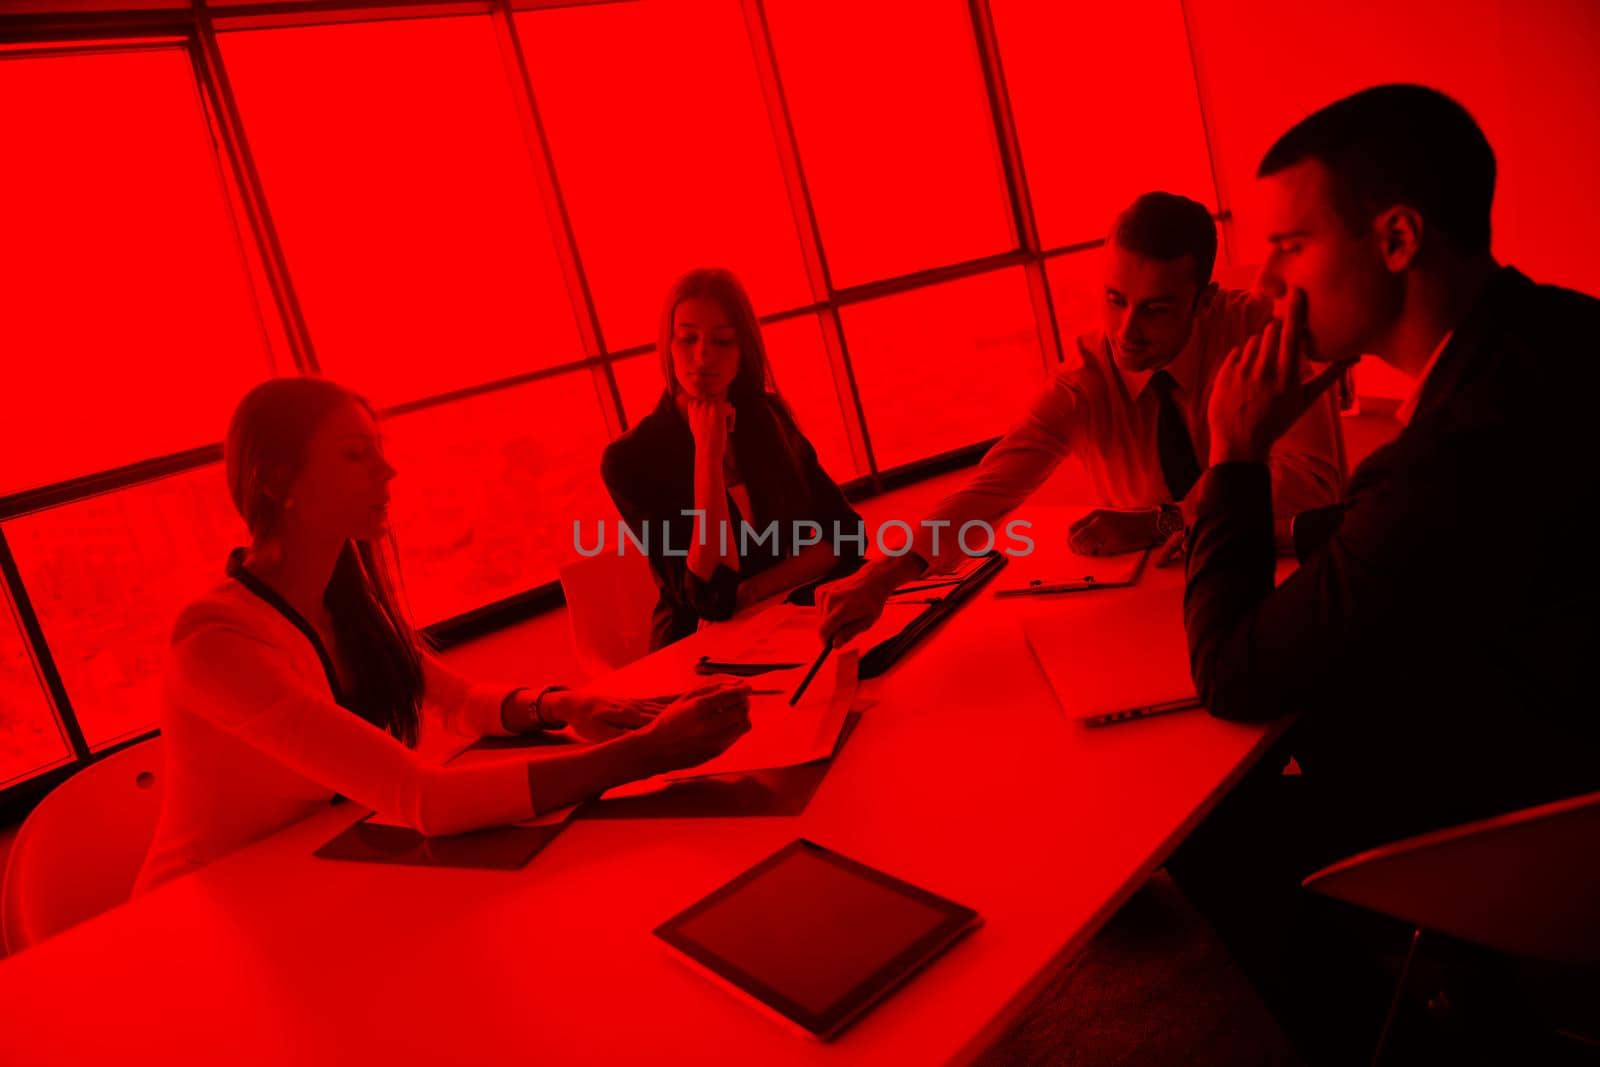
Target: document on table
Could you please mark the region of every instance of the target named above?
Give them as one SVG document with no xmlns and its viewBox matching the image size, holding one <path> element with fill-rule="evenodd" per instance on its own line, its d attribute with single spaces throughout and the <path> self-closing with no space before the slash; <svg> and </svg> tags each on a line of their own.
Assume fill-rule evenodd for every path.
<svg viewBox="0 0 1600 1067">
<path fill-rule="evenodd" d="M 815 608 L 776 604 L 761 617 L 759 627 L 720 641 L 709 634 L 704 646 L 706 659 L 731 664 L 762 663 L 795 663 L 796 667 L 765 673 L 750 679 L 754 688 L 786 687 L 785 696 L 792 692 L 822 648 L 818 613 Z M 938 595 L 938 589 L 914 594 L 915 599 L 890 599 L 878 621 L 865 632 L 852 639 L 847 647 L 865 650 L 897 634 L 928 607 L 927 599 Z"/>
<path fill-rule="evenodd" d="M 651 792 L 675 782 L 716 775 L 743 773 L 799 765 L 831 756 L 856 694 L 859 651 L 853 648 L 831 654 L 798 704 L 791 707 L 787 699 L 804 672 L 802 668 L 764 676 L 762 680 L 777 678 L 793 679 L 775 694 L 751 696 L 751 730 L 720 755 L 705 763 L 624 785 L 603 794 L 603 800 Z M 811 636 L 812 659 L 820 648 L 813 629 Z"/>
<path fill-rule="evenodd" d="M 1195 695 L 1181 611 L 1177 603 L 1162 606 L 1171 610 L 1152 611 L 1150 599 L 1109 594 L 1093 600 L 1093 610 L 1060 611 L 1023 619 L 1023 632 L 1064 713 L 1076 720 L 1138 706 L 1161 703 Z"/>
<path fill-rule="evenodd" d="M 577 809 L 577 804 L 509 825 L 520 827 L 537 827 L 558 825 L 566 821 Z M 408 828 L 402 821 L 375 812 L 364 821 L 369 825 Z"/>
</svg>

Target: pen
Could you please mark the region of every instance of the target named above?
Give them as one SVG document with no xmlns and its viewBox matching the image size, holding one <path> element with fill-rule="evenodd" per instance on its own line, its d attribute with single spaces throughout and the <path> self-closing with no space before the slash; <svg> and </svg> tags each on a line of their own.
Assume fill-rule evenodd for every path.
<svg viewBox="0 0 1600 1067">
<path fill-rule="evenodd" d="M 1202 708 L 1200 700 L 1194 696 L 1175 700 L 1157 703 L 1089 716 L 1083 720 L 1086 726 L 1099 727 L 1158 715 Z"/>
<path fill-rule="evenodd" d="M 791 706 L 796 705 L 833 648 L 833 640 L 831 636 L 824 644 L 820 653 L 805 676 L 802 680 L 789 700 Z"/>
<path fill-rule="evenodd" d="M 753 676 L 773 671 L 793 669 L 804 665 L 798 662 L 732 662 L 714 661 L 705 655 L 694 666 L 695 674 L 706 675 L 722 673 L 745 677 Z"/>
<path fill-rule="evenodd" d="M 995 593 L 996 597 L 1010 597 L 1082 591 L 1104 587 L 1102 583 L 1097 582 L 1093 575 L 1086 575 L 1081 579 L 1047 583 L 1041 579 L 1033 579 L 1027 586 L 1000 590 Z"/>
<path fill-rule="evenodd" d="M 890 597 L 917 592 L 923 592 L 934 589 L 947 587 L 953 585 L 959 585 L 963 579 L 952 579 L 944 581 L 936 581 L 907 586 L 893 590 Z"/>
<path fill-rule="evenodd" d="M 753 689 L 749 691 L 749 696 L 763 696 L 782 695 L 784 691 L 780 689 Z M 663 695 L 649 699 L 669 703 L 679 699 L 686 695 L 683 691 Z"/>
</svg>

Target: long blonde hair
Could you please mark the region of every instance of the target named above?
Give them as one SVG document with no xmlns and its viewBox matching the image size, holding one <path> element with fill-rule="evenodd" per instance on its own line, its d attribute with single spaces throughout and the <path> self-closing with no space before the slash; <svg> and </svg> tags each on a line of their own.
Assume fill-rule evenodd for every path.
<svg viewBox="0 0 1600 1067">
<path fill-rule="evenodd" d="M 411 746 L 418 740 L 423 681 L 419 638 L 401 608 L 395 580 L 399 566 L 391 537 L 381 543 L 349 540 L 341 551 L 325 595 L 340 646 L 355 677 L 355 692 L 341 695 L 344 706 Z M 283 503 L 289 487 L 307 463 L 310 439 L 328 416 L 342 404 L 357 403 L 373 414 L 370 403 L 351 390 L 323 378 L 285 377 L 267 381 L 251 389 L 233 411 L 224 448 L 224 466 L 230 494 L 252 537 L 258 541 L 273 534 L 283 518 Z"/>
</svg>

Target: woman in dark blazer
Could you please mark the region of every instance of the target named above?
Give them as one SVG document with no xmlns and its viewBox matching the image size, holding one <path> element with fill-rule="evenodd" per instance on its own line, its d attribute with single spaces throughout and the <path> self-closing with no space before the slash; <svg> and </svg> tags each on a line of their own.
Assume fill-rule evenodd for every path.
<svg viewBox="0 0 1600 1067">
<path fill-rule="evenodd" d="M 666 388 L 656 408 L 605 450 L 600 472 L 616 507 L 635 538 L 644 543 L 661 596 L 653 616 L 653 649 L 693 633 L 700 620 L 725 620 L 742 607 L 811 580 L 837 576 L 858 567 L 864 544 L 861 520 L 821 465 L 781 397 L 773 390 L 767 354 L 752 303 L 736 277 L 724 269 L 700 269 L 687 273 L 673 286 L 663 307 L 658 347 Z"/>
</svg>

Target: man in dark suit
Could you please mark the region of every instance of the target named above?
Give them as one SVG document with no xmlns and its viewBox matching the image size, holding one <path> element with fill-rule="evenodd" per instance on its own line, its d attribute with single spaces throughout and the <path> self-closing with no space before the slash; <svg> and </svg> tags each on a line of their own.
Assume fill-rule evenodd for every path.
<svg viewBox="0 0 1600 1067">
<path fill-rule="evenodd" d="M 1306 118 L 1271 147 L 1260 167 L 1272 249 L 1263 274 L 1280 298 L 1281 318 L 1223 364 L 1210 404 L 1211 465 L 1199 485 L 1189 539 L 1185 617 L 1197 690 L 1213 715 L 1246 721 L 1300 713 L 1285 742 L 1304 774 L 1284 777 L 1281 759 L 1246 781 L 1173 859 L 1173 870 L 1250 968 L 1311 970 L 1330 928 L 1294 930 L 1308 905 L 1296 897 L 1299 877 L 1340 855 L 1416 832 L 1600 787 L 1595 674 L 1588 661 L 1595 570 L 1578 514 L 1595 472 L 1591 382 L 1600 329 L 1600 301 L 1535 282 L 1492 258 L 1489 233 L 1496 160 L 1484 135 L 1460 104 L 1429 88 L 1391 84 L 1357 93 Z M 1416 381 L 1398 437 L 1355 470 L 1324 537 L 1285 583 L 1274 588 L 1271 492 L 1263 460 L 1274 440 L 1348 364 L 1373 353 Z M 1293 1025 L 1307 1022 L 1332 983 L 1289 981 L 1275 1004 Z"/>
</svg>

